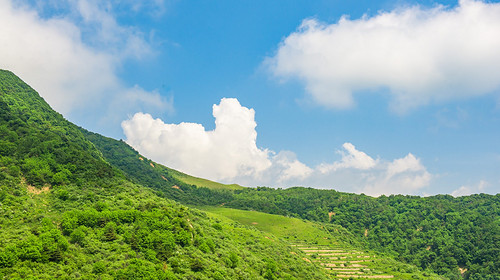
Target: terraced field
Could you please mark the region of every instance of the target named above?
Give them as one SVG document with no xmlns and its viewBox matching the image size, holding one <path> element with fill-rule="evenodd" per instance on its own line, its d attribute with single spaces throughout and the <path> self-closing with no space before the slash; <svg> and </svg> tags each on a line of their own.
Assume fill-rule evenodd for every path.
<svg viewBox="0 0 500 280">
<path fill-rule="evenodd" d="M 312 246 L 308 244 L 292 244 L 292 246 L 305 253 L 307 261 L 315 262 L 329 272 L 332 279 L 350 279 L 355 278 L 378 279 L 383 279 L 394 278 L 394 275 L 381 272 L 375 269 L 370 268 L 377 262 L 377 256 L 356 250 L 350 249 L 345 249 L 339 245 L 332 245 Z"/>
</svg>

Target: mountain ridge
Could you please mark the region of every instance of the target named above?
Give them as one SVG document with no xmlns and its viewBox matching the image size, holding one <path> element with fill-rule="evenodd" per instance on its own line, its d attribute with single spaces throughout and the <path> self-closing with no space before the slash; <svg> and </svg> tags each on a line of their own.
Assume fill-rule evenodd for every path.
<svg viewBox="0 0 500 280">
<path fill-rule="evenodd" d="M 11 72 L 1 70 L 0 76 L 0 227 L 5 233 L 4 241 L 0 243 L 0 274 L 10 278 L 34 275 L 33 267 L 38 266 L 47 279 L 59 272 L 47 266 L 52 263 L 77 272 L 72 278 L 100 276 L 122 279 L 143 273 L 153 279 L 175 279 L 179 277 L 229 279 L 248 278 L 250 274 L 257 279 L 327 279 L 318 264 L 304 262 L 306 251 L 294 250 L 282 237 L 274 243 L 265 237 L 272 232 L 260 231 L 240 217 L 227 214 L 233 208 L 252 211 L 241 212 L 254 220 L 256 211 L 304 219 L 325 227 L 341 226 L 348 230 L 361 249 L 368 247 L 390 257 L 419 267 L 394 265 L 408 272 L 399 271 L 401 279 L 428 277 L 435 271 L 444 279 L 500 279 L 500 200 L 500 195 L 475 195 L 459 198 L 443 195 L 426 198 L 397 195 L 376 198 L 327 190 L 304 188 L 276 189 L 264 187 L 248 188 L 221 184 L 190 176 L 151 161 L 141 155 L 126 143 L 90 132 L 69 122 L 56 112 L 30 87 Z M 183 205 L 225 208 L 213 211 L 215 217 Z M 108 256 L 101 262 L 88 256 L 92 251 Z M 163 232 L 168 244 L 154 238 Z M 217 243 L 233 249 L 233 255 Z M 245 265 L 240 262 L 248 258 L 254 260 Z M 181 253 L 173 256 L 172 247 Z M 81 259 L 69 258 L 70 252 Z M 223 216 L 235 219 L 228 222 Z M 101 252 L 94 244 L 104 248 Z M 246 237 L 238 238 L 240 232 Z M 60 263 L 70 261 L 69 265 Z"/>
<path fill-rule="evenodd" d="M 272 246 L 261 232 L 235 223 L 221 221 L 198 210 L 189 208 L 166 198 L 155 191 L 132 181 L 118 168 L 110 164 L 99 150 L 88 140 L 77 126 L 69 122 L 56 112 L 30 87 L 10 71 L 0 71 L 0 199 L 0 228 L 2 235 L 0 242 L 0 278 L 5 279 L 254 279 L 327 279 L 326 274 L 315 265 L 301 261 L 299 251 L 294 255 L 289 253 L 291 249 L 284 241 L 273 242 Z"/>
</svg>

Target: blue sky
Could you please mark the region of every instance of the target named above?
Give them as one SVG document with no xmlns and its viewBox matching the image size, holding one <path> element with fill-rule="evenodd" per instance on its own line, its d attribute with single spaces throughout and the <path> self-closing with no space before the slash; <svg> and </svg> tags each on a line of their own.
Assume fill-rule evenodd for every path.
<svg viewBox="0 0 500 280">
<path fill-rule="evenodd" d="M 497 194 L 500 189 L 500 41 L 500 4 L 496 1 L 234 1 L 103 1 L 81 0 L 55 1 L 0 1 L 0 67 L 12 70 L 36 89 L 57 110 L 70 120 L 86 128 L 127 142 L 146 156 L 187 173 L 227 183 L 235 182 L 248 186 L 263 185 L 281 187 L 300 185 L 376 195 L 396 193 L 426 195 L 445 193 L 456 195 L 484 192 Z"/>
</svg>

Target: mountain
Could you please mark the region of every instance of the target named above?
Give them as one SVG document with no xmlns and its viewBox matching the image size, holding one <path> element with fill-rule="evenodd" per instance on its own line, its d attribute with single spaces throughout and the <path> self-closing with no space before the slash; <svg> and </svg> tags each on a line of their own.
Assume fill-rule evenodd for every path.
<svg viewBox="0 0 500 280">
<path fill-rule="evenodd" d="M 189 184 L 197 180 L 183 181 L 190 175 L 176 176 L 179 172 L 149 161 L 123 142 L 93 134 L 89 138 L 104 155 L 109 162 L 116 162 L 132 179 L 157 190 L 167 197 L 188 205 L 199 206 L 218 206 L 222 205 L 226 208 L 247 210 L 263 212 L 291 217 L 295 217 L 327 224 L 340 225 L 350 231 L 361 243 L 360 249 L 365 247 L 387 254 L 400 261 L 415 265 L 421 270 L 437 273 L 451 279 L 483 279 L 500 279 L 500 195 L 490 195 L 482 194 L 455 198 L 448 195 L 425 197 L 394 195 L 375 198 L 369 196 L 306 188 L 275 189 L 263 187 L 234 189 L 224 185 L 208 188 L 201 184 L 195 185 Z"/>
<path fill-rule="evenodd" d="M 145 187 L 108 161 L 104 156 L 79 128 L 54 111 L 35 91 L 12 73 L 1 70 L 0 75 L 0 172 L 0 278 L 7 279 L 193 279 L 326 279 L 326 273 L 315 264 L 302 261 L 305 254 L 281 240 L 270 240 L 260 231 L 192 209 L 165 198 L 149 187 Z"/>
<path fill-rule="evenodd" d="M 479 194 L 455 198 L 449 195 L 440 195 L 429 197 L 394 195 L 375 198 L 367 196 L 344 193 L 334 191 L 303 188 L 292 188 L 283 190 L 268 188 L 258 188 L 254 190 L 246 190 L 234 195 L 232 200 L 225 202 L 224 207 L 258 211 L 300 218 L 332 225 L 339 225 L 345 228 L 367 247 L 380 253 L 388 254 L 397 260 L 416 265 L 422 270 L 435 272 L 449 279 L 500 279 L 500 194 L 494 195 Z"/>
<path fill-rule="evenodd" d="M 494 195 L 481 194 L 455 198 L 448 195 L 441 195 L 423 198 L 414 196 L 393 195 L 376 198 L 327 190 L 304 188 L 276 189 L 263 187 L 251 188 L 233 188 L 224 185 L 208 188 L 201 184 L 193 186 L 189 183 L 197 180 L 185 180 L 189 175 L 178 176 L 179 172 L 150 161 L 138 153 L 124 142 L 104 137 L 97 134 L 91 134 L 88 138 L 95 144 L 109 162 L 116 163 L 120 169 L 133 179 L 160 192 L 167 197 L 188 205 L 205 207 L 222 205 L 226 208 L 247 210 L 263 212 L 291 217 L 295 217 L 327 224 L 340 225 L 350 231 L 362 244 L 361 248 L 365 247 L 387 254 L 400 261 L 416 265 L 419 269 L 437 273 L 451 279 L 465 278 L 470 279 L 500 279 L 500 199 L 500 194 Z"/>
<path fill-rule="evenodd" d="M 342 279 L 360 278 L 381 279 L 500 279 L 500 195 L 477 195 L 455 198 L 448 195 L 421 197 L 396 195 L 375 197 L 301 187 L 282 189 L 264 187 L 246 188 L 236 185 L 226 185 L 185 174 L 149 160 L 124 142 L 90 132 L 69 122 L 56 112 L 31 88 L 11 72 L 0 70 L 0 233 L 0 279 L 51 279 L 55 278 L 120 279 Z"/>
<path fill-rule="evenodd" d="M 51 109 L 49 105 L 34 92 L 31 88 L 10 72 L 2 71 L 0 75 L 0 90 L 1 94 L 0 105 L 0 116 L 1 120 L 0 127 L 0 152 L 6 163 L 15 176 L 20 171 L 29 184 L 39 187 L 48 184 L 83 183 L 113 177 L 115 173 L 110 165 L 104 161 L 101 153 L 85 137 L 76 126 L 68 122 L 59 114 Z"/>
<path fill-rule="evenodd" d="M 283 239 L 295 248 L 300 250 L 299 245 L 311 248 L 321 243 L 321 253 L 332 247 L 333 254 L 343 255 L 347 254 L 347 259 L 335 261 L 318 257 L 314 254 L 303 259 L 317 264 L 323 267 L 332 279 L 343 279 L 347 275 L 341 273 L 360 273 L 357 275 L 377 279 L 383 279 L 388 277 L 400 279 L 443 279 L 433 273 L 420 271 L 415 266 L 403 264 L 389 257 L 384 257 L 372 251 L 369 258 L 363 258 L 367 255 L 365 247 L 355 237 L 340 226 L 325 226 L 290 218 L 262 213 L 257 211 L 268 211 L 274 208 L 266 208 L 265 202 L 258 198 L 250 200 L 244 195 L 250 193 L 254 195 L 263 192 L 255 192 L 266 188 L 254 189 L 231 185 L 224 185 L 213 182 L 206 185 L 207 180 L 192 177 L 148 160 L 124 142 L 116 140 L 83 130 L 88 137 L 104 155 L 107 160 L 120 168 L 130 179 L 152 188 L 162 195 L 214 214 L 218 217 L 222 216 L 265 232 L 267 237 L 272 240 Z M 223 207 L 213 207 L 213 205 L 227 205 L 239 206 L 234 202 L 243 199 L 240 204 L 255 211 L 244 211 Z M 343 267 L 351 262 L 355 262 L 354 267 Z M 200 185 L 190 185 L 191 182 L 200 182 Z M 332 265 L 343 266 L 331 268 Z M 311 255 L 306 249 L 306 255 Z"/>
</svg>

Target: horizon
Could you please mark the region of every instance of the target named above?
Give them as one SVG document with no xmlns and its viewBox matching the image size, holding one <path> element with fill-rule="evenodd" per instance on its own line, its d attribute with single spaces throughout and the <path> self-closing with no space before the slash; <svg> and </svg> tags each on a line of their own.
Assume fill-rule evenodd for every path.
<svg viewBox="0 0 500 280">
<path fill-rule="evenodd" d="M 74 1 L 50 2 L 1 0 L 0 8 L 0 68 L 8 69 L 32 86 L 53 108 L 75 124 L 116 139 L 123 139 L 142 154 L 161 164 L 188 174 L 224 183 L 279 188 L 302 186 L 375 196 L 397 194 L 424 196 L 443 194 L 460 196 L 478 193 L 497 194 L 500 190 L 500 63 L 500 38 L 500 1 L 364 1 L 360 4 L 320 1 L 316 3 L 296 2 L 280 13 L 285 2 L 217 2 L 212 4 L 187 1 L 116 2 Z"/>
</svg>

